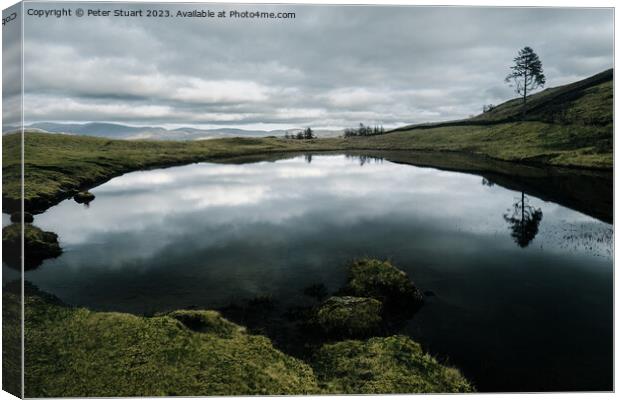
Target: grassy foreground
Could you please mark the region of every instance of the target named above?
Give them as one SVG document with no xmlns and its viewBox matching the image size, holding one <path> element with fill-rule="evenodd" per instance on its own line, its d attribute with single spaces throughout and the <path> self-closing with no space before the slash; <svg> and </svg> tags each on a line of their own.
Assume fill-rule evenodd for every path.
<svg viewBox="0 0 620 400">
<path fill-rule="evenodd" d="M 68 307 L 55 298 L 27 284 L 25 299 L 25 366 L 25 389 L 27 397 L 56 397 L 194 395 L 377 393 L 466 392 L 473 389 L 456 369 L 445 367 L 423 352 L 418 344 L 403 336 L 377 337 L 366 341 L 352 340 L 322 345 L 311 360 L 303 361 L 287 355 L 274 348 L 267 337 L 248 334 L 245 329 L 224 319 L 215 311 L 182 310 L 155 317 L 141 317 L 125 313 L 95 312 L 80 308 Z M 19 309 L 19 296 L 5 289 L 3 299 L 6 309 Z M 5 340 L 20 333 L 4 329 Z"/>
</svg>

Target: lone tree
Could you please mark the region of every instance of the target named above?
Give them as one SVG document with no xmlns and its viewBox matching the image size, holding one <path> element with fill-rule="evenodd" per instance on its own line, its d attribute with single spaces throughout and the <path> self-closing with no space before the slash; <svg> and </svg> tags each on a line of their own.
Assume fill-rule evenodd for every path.
<svg viewBox="0 0 620 400">
<path fill-rule="evenodd" d="M 313 130 L 309 127 L 308 127 L 303 131 L 303 135 L 304 139 L 311 139 L 315 138 Z"/>
<path fill-rule="evenodd" d="M 527 99 L 527 93 L 545 85 L 546 79 L 543 72 L 542 64 L 538 56 L 531 48 L 526 46 L 519 51 L 518 55 L 514 60 L 515 65 L 511 67 L 512 72 L 506 76 L 505 81 L 515 88 L 515 92 L 523 97 L 523 116 L 525 116 L 525 107 Z"/>
</svg>

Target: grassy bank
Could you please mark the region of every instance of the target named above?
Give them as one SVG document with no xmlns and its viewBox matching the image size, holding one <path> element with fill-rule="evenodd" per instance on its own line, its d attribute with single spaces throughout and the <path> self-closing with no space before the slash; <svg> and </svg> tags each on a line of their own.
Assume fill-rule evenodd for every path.
<svg viewBox="0 0 620 400">
<path fill-rule="evenodd" d="M 96 312 L 81 308 L 68 307 L 55 298 L 27 284 L 25 297 L 26 393 L 28 397 L 208 395 L 375 393 L 458 392 L 472 391 L 471 385 L 454 368 L 447 368 L 422 351 L 419 345 L 406 337 L 398 336 L 326 344 L 318 349 L 315 357 L 304 362 L 276 350 L 267 337 L 248 334 L 244 328 L 228 321 L 214 311 L 186 310 L 153 317 L 142 317 L 124 313 Z M 9 290 L 4 290 L 3 299 L 6 309 L 18 310 L 19 297 Z M 20 332 L 4 330 L 7 342 Z"/>
<path fill-rule="evenodd" d="M 609 169 L 613 168 L 613 126 L 603 127 L 563 125 L 534 121 L 523 121 L 489 125 L 448 126 L 429 129 L 393 132 L 382 139 L 390 146 L 386 148 L 437 151 L 454 151 L 488 156 L 494 159 L 533 164 L 585 168 Z M 383 143 L 377 141 L 377 148 Z"/>
</svg>

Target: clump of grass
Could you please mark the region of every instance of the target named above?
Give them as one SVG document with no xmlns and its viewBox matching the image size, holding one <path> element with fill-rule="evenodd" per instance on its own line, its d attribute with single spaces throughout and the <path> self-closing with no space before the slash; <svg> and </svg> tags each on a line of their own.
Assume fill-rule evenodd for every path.
<svg viewBox="0 0 620 400">
<path fill-rule="evenodd" d="M 312 364 L 314 368 L 323 390 L 330 393 L 352 394 L 421 393 L 443 393 L 472 392 L 473 388 L 458 370 L 441 365 L 431 356 L 423 352 L 419 344 L 404 336 L 392 336 L 383 338 L 372 338 L 366 341 L 351 340 L 325 345 L 318 351 Z"/>
</svg>

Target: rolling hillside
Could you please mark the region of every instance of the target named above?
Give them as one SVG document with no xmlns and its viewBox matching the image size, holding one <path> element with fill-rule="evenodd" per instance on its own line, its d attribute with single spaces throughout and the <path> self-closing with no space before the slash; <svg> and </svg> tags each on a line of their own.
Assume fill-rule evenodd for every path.
<svg viewBox="0 0 620 400">
<path fill-rule="evenodd" d="M 601 168 L 605 169 L 613 167 L 613 70 L 607 70 L 591 77 L 568 85 L 547 89 L 528 97 L 525 117 L 523 117 L 521 99 L 513 99 L 497 106 L 493 110 L 469 119 L 436 123 L 411 125 L 393 130 L 379 140 L 394 146 L 400 143 L 419 150 L 457 151 L 484 155 L 503 160 L 578 167 Z"/>
<path fill-rule="evenodd" d="M 524 119 L 522 113 L 523 109 L 521 97 L 504 102 L 489 111 L 468 119 L 434 123 L 410 125 L 392 130 L 393 131 L 405 131 L 415 129 L 428 129 L 437 127 L 454 126 L 485 125 L 524 121 L 536 121 L 549 123 L 603 126 L 613 123 L 613 69 L 609 69 L 583 80 L 562 86 L 549 88 L 529 96 L 525 108 L 526 114 Z"/>
</svg>

